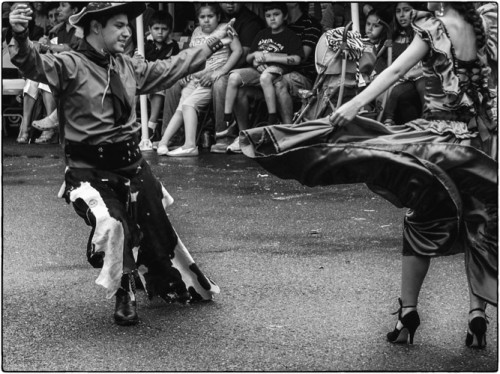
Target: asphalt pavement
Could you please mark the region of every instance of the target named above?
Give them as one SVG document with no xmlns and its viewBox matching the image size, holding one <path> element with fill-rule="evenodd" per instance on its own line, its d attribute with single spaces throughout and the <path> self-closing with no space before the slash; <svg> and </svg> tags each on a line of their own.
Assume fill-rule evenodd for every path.
<svg viewBox="0 0 500 374">
<path fill-rule="evenodd" d="M 154 151 L 145 153 L 154 171 L 176 201 L 169 211 L 171 221 L 200 268 L 220 286 L 222 292 L 211 302 L 190 305 L 168 304 L 159 299 L 148 300 L 143 293 L 138 295 L 140 323 L 129 328 L 113 324 L 114 300 L 106 299 L 103 290 L 94 283 L 98 273 L 86 261 L 85 249 L 90 230 L 65 201 L 56 197 L 65 169 L 60 145 L 17 145 L 13 138 L 4 136 L 2 146 L 2 370 L 7 371 L 325 371 L 497 372 L 498 368 L 498 329 L 497 308 L 488 307 L 489 321 L 486 350 L 473 350 L 464 346 L 469 300 L 462 255 L 434 259 L 421 294 L 419 311 L 422 322 L 412 346 L 398 346 L 385 342 L 385 334 L 394 328 L 400 280 L 403 209 L 396 208 L 361 185 L 349 185 L 309 188 L 290 180 L 279 180 L 242 155 L 216 155 L 204 150 L 198 158 L 159 158 Z"/>
</svg>

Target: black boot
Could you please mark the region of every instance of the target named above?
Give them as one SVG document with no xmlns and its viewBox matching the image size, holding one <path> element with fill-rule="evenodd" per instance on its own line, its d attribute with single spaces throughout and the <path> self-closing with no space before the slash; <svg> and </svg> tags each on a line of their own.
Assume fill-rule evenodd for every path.
<svg viewBox="0 0 500 374">
<path fill-rule="evenodd" d="M 133 275 L 124 274 L 122 278 L 122 287 L 117 291 L 116 296 L 116 300 L 114 317 L 116 324 L 124 326 L 137 324 L 139 320 L 136 309 L 135 293 L 135 289 Z"/>
</svg>

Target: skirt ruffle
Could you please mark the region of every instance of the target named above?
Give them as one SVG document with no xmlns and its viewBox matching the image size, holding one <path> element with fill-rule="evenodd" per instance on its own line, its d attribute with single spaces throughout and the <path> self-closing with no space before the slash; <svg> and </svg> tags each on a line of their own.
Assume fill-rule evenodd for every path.
<svg viewBox="0 0 500 374">
<path fill-rule="evenodd" d="M 440 256 L 454 254 L 461 251 L 465 252 L 468 277 L 473 293 L 495 306 L 497 302 L 497 162 L 482 152 L 471 146 L 468 138 L 454 133 L 455 125 L 448 131 L 436 131 L 432 125 L 425 131 L 406 125 L 390 127 L 358 116 L 354 121 L 343 127 L 334 129 L 326 118 L 295 125 L 276 125 L 243 131 L 240 135 L 240 143 L 244 154 L 254 159 L 268 171 L 283 179 L 294 179 L 307 186 L 364 183 L 372 190 L 398 207 L 406 207 L 410 209 L 404 221 L 404 242 L 417 254 L 427 256 Z"/>
</svg>

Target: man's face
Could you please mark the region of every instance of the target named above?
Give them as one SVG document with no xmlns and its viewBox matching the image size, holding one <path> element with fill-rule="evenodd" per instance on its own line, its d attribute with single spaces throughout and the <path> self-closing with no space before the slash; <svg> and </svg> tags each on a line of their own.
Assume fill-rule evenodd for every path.
<svg viewBox="0 0 500 374">
<path fill-rule="evenodd" d="M 239 2 L 221 2 L 219 4 L 222 10 L 226 15 L 230 16 L 238 14 L 241 10 L 243 6 L 243 4 Z"/>
<path fill-rule="evenodd" d="M 105 26 L 101 31 L 105 50 L 113 55 L 119 53 L 123 53 L 127 41 L 131 34 L 130 30 L 128 26 L 128 17 L 124 14 L 119 14 L 109 19 Z"/>
</svg>

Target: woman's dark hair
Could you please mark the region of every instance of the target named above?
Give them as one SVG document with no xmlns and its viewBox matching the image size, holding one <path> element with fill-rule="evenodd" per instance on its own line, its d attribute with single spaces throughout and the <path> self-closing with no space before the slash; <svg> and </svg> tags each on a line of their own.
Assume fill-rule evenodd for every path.
<svg viewBox="0 0 500 374">
<path fill-rule="evenodd" d="M 408 36 L 409 40 L 412 41 L 414 37 L 414 31 L 412 26 L 410 25 L 409 27 L 403 28 L 399 23 L 397 20 L 396 13 L 396 9 L 398 4 L 403 3 L 401 2 L 396 2 L 394 8 L 394 13 L 392 22 L 393 26 L 393 37 L 394 41 L 398 36 L 404 35 Z M 415 7 L 415 3 L 413 2 L 404 2 L 406 3 L 415 10 L 420 10 Z"/>
<path fill-rule="evenodd" d="M 477 43 L 476 46 L 478 50 L 482 48 L 486 45 L 487 41 L 487 37 L 482 20 L 473 3 L 464 3 L 454 2 L 449 4 L 453 8 L 460 14 L 464 17 L 465 21 L 472 25 L 474 29 L 476 36 Z M 482 70 L 481 68 L 482 79 L 484 83 L 481 87 L 481 93 L 483 97 L 484 102 L 490 98 L 490 94 L 487 85 L 490 69 L 486 65 Z"/>
<path fill-rule="evenodd" d="M 480 49 L 485 46 L 487 39 L 486 33 L 483 24 L 482 20 L 473 3 L 469 2 L 454 2 L 449 5 L 456 10 L 464 17 L 465 21 L 472 25 L 474 29 L 476 35 L 477 43 L 477 48 Z"/>
</svg>

